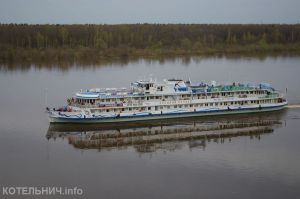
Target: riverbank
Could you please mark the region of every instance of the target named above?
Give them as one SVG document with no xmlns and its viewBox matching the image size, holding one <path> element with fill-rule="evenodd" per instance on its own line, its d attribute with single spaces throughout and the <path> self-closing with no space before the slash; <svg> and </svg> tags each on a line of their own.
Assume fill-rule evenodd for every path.
<svg viewBox="0 0 300 199">
<path fill-rule="evenodd" d="M 233 56 L 237 55 L 242 56 L 254 56 L 281 55 L 287 54 L 300 55 L 300 44 L 290 44 L 286 45 L 280 44 L 270 44 L 263 47 L 258 45 L 238 46 L 209 48 L 185 50 L 181 49 L 145 49 L 125 48 L 100 50 L 89 48 L 76 48 L 72 49 L 68 48 L 46 49 L 24 49 L 20 48 L 12 49 L 5 49 L 0 52 L 0 64 L 27 63 L 25 62 L 34 63 L 39 63 L 43 62 L 46 63 L 62 63 L 60 62 L 79 63 L 83 62 L 91 63 L 110 62 L 115 60 L 134 59 L 143 58 L 158 59 L 171 57 L 190 56 L 216 56 L 220 55 L 229 56 Z"/>
<path fill-rule="evenodd" d="M 173 56 L 192 56 L 199 55 L 203 56 L 225 54 L 260 54 L 287 53 L 300 54 L 300 24 L 291 25 L 271 24 L 223 24 L 134 24 L 112 25 L 96 25 L 92 24 L 80 25 L 48 25 L 8 24 L 0 24 L 0 63 L 33 62 L 75 62 L 79 63 L 82 61 L 99 62 L 123 59 L 146 58 L 157 58 Z"/>
</svg>

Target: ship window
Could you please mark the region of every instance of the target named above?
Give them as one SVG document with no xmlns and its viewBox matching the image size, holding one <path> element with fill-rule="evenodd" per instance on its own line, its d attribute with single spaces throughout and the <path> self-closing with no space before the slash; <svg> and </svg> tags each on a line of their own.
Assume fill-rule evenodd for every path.
<svg viewBox="0 0 300 199">
<path fill-rule="evenodd" d="M 174 108 L 177 108 L 177 105 L 174 105 Z"/>
<path fill-rule="evenodd" d="M 155 106 L 155 110 L 158 110 L 158 106 Z"/>
<path fill-rule="evenodd" d="M 182 105 L 179 105 L 179 108 L 182 108 Z"/>
<path fill-rule="evenodd" d="M 151 110 L 151 107 L 148 107 L 148 110 Z"/>
<path fill-rule="evenodd" d="M 160 106 L 160 109 L 163 109 L 163 106 Z"/>
<path fill-rule="evenodd" d="M 190 107 L 193 107 L 192 103 L 191 105 L 190 103 Z"/>
<path fill-rule="evenodd" d="M 151 85 L 147 84 L 145 86 L 147 91 L 148 89 L 149 91 L 150 86 Z"/>
<path fill-rule="evenodd" d="M 213 106 L 213 103 L 210 103 L 210 106 Z"/>
<path fill-rule="evenodd" d="M 205 106 L 208 106 L 208 103 L 206 103 Z"/>
<path fill-rule="evenodd" d="M 220 105 L 222 106 L 223 104 L 221 101 Z"/>
<path fill-rule="evenodd" d="M 109 112 L 109 109 L 107 109 L 106 112 Z"/>
</svg>

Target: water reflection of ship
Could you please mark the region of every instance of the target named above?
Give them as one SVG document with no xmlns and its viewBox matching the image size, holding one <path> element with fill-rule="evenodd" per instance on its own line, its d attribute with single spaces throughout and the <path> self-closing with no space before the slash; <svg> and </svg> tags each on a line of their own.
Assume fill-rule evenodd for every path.
<svg viewBox="0 0 300 199">
<path fill-rule="evenodd" d="M 208 142 L 224 143 L 225 140 L 230 140 L 235 137 L 244 136 L 260 139 L 262 135 L 272 133 L 275 128 L 282 125 L 281 117 L 284 111 L 275 115 L 261 114 L 254 116 L 247 116 L 225 117 L 188 120 L 162 121 L 154 123 L 147 123 L 129 124 L 125 126 L 105 126 L 93 125 L 89 126 L 83 125 L 72 125 L 68 126 L 64 125 L 50 125 L 46 137 L 49 139 L 66 138 L 70 144 L 79 149 L 97 149 L 99 150 L 115 148 L 121 149 L 132 146 L 139 152 L 153 152 L 157 150 L 171 151 L 182 148 L 187 143 L 190 148 L 198 148 L 205 149 Z"/>
</svg>

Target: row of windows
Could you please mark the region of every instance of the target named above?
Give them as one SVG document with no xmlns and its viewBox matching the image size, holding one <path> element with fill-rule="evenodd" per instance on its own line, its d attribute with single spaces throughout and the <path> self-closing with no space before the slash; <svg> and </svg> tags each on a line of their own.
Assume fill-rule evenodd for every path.
<svg viewBox="0 0 300 199">
<path fill-rule="evenodd" d="M 81 104 L 84 103 L 94 104 L 96 100 L 94 99 L 77 99 L 76 102 Z"/>
<path fill-rule="evenodd" d="M 192 95 L 192 96 L 200 98 L 204 98 L 209 96 L 215 97 L 219 96 L 219 93 L 222 96 L 231 96 L 235 94 L 237 95 L 244 94 L 264 94 L 267 92 L 265 91 L 261 91 L 257 90 L 259 91 L 250 91 L 232 92 L 214 93 L 210 93 L 204 94 L 206 93 L 200 94 L 196 94 Z M 149 96 L 145 97 L 134 97 L 131 99 L 138 100 L 144 100 L 163 99 L 172 99 L 177 96 Z M 120 99 L 114 98 L 110 98 L 112 99 L 101 99 L 101 102 L 114 102 L 118 101 L 123 102 L 125 101 L 125 98 L 118 98 Z M 93 104 L 95 103 L 95 99 L 78 99 L 78 102 L 81 103 L 88 103 Z M 183 99 L 189 99 L 191 96 L 191 94 L 186 94 L 188 95 L 179 95 L 178 97 L 182 98 Z M 129 98 L 127 98 L 127 100 L 132 100 Z"/>
<path fill-rule="evenodd" d="M 175 105 L 165 105 L 161 106 L 145 107 L 137 107 L 121 108 L 123 107 L 117 108 L 100 109 L 97 111 L 104 112 L 111 112 L 130 111 L 136 111 L 155 110 L 159 110 L 177 108 L 188 108 L 207 107 L 225 106 L 234 105 L 244 105 L 259 104 L 270 103 L 274 103 L 278 102 L 278 100 L 272 99 L 268 99 L 266 100 L 262 100 L 242 101 L 221 102 L 207 103 L 195 104 Z"/>
</svg>

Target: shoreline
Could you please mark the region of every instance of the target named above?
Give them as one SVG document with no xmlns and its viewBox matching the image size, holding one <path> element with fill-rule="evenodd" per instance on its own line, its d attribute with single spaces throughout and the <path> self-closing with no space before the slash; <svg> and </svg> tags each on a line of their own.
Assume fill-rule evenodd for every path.
<svg viewBox="0 0 300 199">
<path fill-rule="evenodd" d="M 203 56 L 257 54 L 272 54 L 291 53 L 300 55 L 300 24 L 121 24 L 117 25 L 75 24 L 56 25 L 52 24 L 0 24 L 0 63 L 20 63 L 24 62 L 31 63 L 46 62 L 61 63 L 59 62 L 79 63 L 83 62 L 92 63 L 109 62 L 117 60 L 147 58 L 160 59 L 166 57 L 191 56 Z"/>
<path fill-rule="evenodd" d="M 101 64 L 134 60 L 145 59 L 155 60 L 186 57 L 233 57 L 254 57 L 263 58 L 271 56 L 271 57 L 284 56 L 300 56 L 300 47 L 298 50 L 298 45 L 291 45 L 287 46 L 283 45 L 274 45 L 276 46 L 271 46 L 267 49 L 257 48 L 259 47 L 253 49 L 240 46 L 234 48 L 220 49 L 192 50 L 187 51 L 180 49 L 174 50 L 162 49 L 158 51 L 154 51 L 146 49 L 125 49 L 110 49 L 106 51 L 100 51 L 96 49 L 87 48 L 79 49 L 68 49 L 64 48 L 56 49 L 12 49 L 2 50 L 0 53 L 0 64 L 4 65 L 27 64 L 75 64 L 75 63 L 84 65 L 87 64 Z"/>
</svg>

